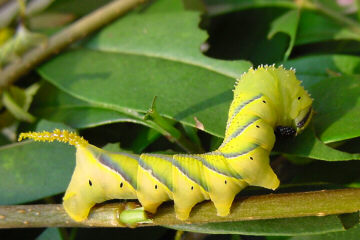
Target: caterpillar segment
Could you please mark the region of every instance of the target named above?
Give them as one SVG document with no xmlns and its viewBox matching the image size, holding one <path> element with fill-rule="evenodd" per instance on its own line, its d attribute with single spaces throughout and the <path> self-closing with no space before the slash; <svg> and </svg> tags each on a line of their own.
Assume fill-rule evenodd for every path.
<svg viewBox="0 0 360 240">
<path fill-rule="evenodd" d="M 199 202 L 210 199 L 214 202 L 219 216 L 225 216 L 229 214 L 230 208 L 235 195 L 248 185 L 244 182 L 235 171 L 231 172 L 225 160 L 219 161 L 217 155 L 208 154 L 204 155 L 172 155 L 146 154 L 136 155 L 106 152 L 89 144 L 86 148 L 82 147 L 77 147 L 77 163 L 72 179 L 63 199 L 63 204 L 65 209 L 74 220 L 79 221 L 85 220 L 90 210 L 95 204 L 111 199 L 138 199 L 146 211 L 155 213 L 160 204 L 169 200 L 174 200 L 175 210 L 177 218 L 183 220 L 187 219 L 193 206 Z"/>
<path fill-rule="evenodd" d="M 279 180 L 269 165 L 269 156 L 275 142 L 275 130 L 284 135 L 297 135 L 308 125 L 313 115 L 312 100 L 295 76 L 295 71 L 273 66 L 261 66 L 255 70 L 251 69 L 237 81 L 234 92 L 234 98 L 230 106 L 224 140 L 220 147 L 215 151 L 202 154 L 186 154 L 166 155 L 145 153 L 140 155 L 108 152 L 92 145 L 82 138 L 65 130 L 56 130 L 52 132 L 32 133 L 22 133 L 18 139 L 31 138 L 37 141 L 52 141 L 56 140 L 70 143 L 76 147 L 76 166 L 70 183 L 63 199 L 63 204 L 66 211 L 74 220 L 81 221 L 87 218 L 90 210 L 95 204 L 111 199 L 138 199 L 146 211 L 155 213 L 160 204 L 166 201 L 173 200 L 177 218 L 183 220 L 188 219 L 191 209 L 199 202 L 206 200 L 212 200 L 217 210 L 217 215 L 222 216 L 228 215 L 235 195 L 248 185 L 259 186 L 275 190 L 279 185 Z"/>
</svg>

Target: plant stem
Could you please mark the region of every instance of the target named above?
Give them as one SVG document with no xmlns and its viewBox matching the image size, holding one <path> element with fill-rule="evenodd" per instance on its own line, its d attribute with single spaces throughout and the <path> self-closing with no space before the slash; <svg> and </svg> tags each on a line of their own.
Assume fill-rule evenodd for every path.
<svg viewBox="0 0 360 240">
<path fill-rule="evenodd" d="M 79 20 L 53 36 L 45 43 L 40 45 L 27 53 L 18 61 L 7 66 L 0 74 L 0 88 L 10 85 L 20 77 L 27 73 L 47 58 L 58 53 L 72 43 L 86 36 L 130 10 L 147 0 L 115 0 Z"/>
<path fill-rule="evenodd" d="M 154 123 L 160 128 L 162 129 L 162 133 L 169 141 L 174 142 L 184 150 L 188 153 L 194 153 L 205 152 L 201 149 L 200 145 L 195 144 L 185 137 L 183 133 L 175 127 L 174 126 L 174 121 L 170 121 L 159 114 L 157 110 L 156 109 L 156 101 L 157 97 L 155 96 L 152 103 L 151 107 L 148 111 L 144 118 L 145 120 L 149 120 L 150 119 Z"/>
<path fill-rule="evenodd" d="M 314 9 L 332 18 L 340 23 L 341 23 L 348 27 L 359 35 L 360 35 L 360 24 L 359 22 L 340 13 L 322 4 L 318 1 L 314 1 L 313 5 Z"/>
<path fill-rule="evenodd" d="M 296 217 L 313 216 L 322 216 L 334 214 L 339 214 L 355 212 L 360 210 L 360 189 L 339 189 L 297 193 L 275 194 L 270 194 L 257 196 L 241 197 L 234 201 L 230 215 L 226 217 L 220 217 L 216 216 L 216 210 L 210 201 L 205 202 L 198 205 L 192 210 L 191 217 L 185 222 L 176 219 L 172 204 L 165 204 L 161 206 L 153 219 L 153 223 L 146 223 L 138 224 L 138 226 L 171 225 L 190 223 L 227 222 L 232 221 L 253 220 Z M 32 205 L 0 206 L 0 228 L 53 227 L 123 227 L 117 222 L 116 215 L 117 211 L 123 203 L 113 203 L 96 206 L 91 212 L 87 220 L 80 222 L 73 221 L 66 213 L 61 205 L 54 204 L 42 205 Z"/>
<path fill-rule="evenodd" d="M 334 10 L 328 7 L 317 0 L 295 0 L 295 5 L 297 5 L 297 7 L 301 9 L 301 8 L 320 12 L 328 17 L 333 19 L 339 23 L 344 25 L 348 27 L 352 30 L 359 35 L 360 35 L 360 23 L 357 21 L 350 18 L 345 15 Z"/>
</svg>

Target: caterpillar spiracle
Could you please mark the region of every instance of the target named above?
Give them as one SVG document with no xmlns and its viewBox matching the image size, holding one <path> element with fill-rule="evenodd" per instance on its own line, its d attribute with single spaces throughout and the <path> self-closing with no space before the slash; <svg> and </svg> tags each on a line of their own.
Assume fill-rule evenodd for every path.
<svg viewBox="0 0 360 240">
<path fill-rule="evenodd" d="M 76 147 L 76 166 L 70 183 L 63 199 L 63 205 L 66 211 L 74 220 L 79 221 L 86 219 L 91 208 L 97 203 L 112 199 L 138 199 L 146 211 L 155 213 L 159 205 L 165 201 L 173 200 L 177 218 L 181 220 L 187 219 L 193 206 L 202 201 L 211 199 L 217 210 L 217 215 L 222 216 L 228 215 L 235 195 L 248 185 L 259 186 L 270 189 L 276 189 L 279 185 L 279 181 L 269 164 L 269 155 L 275 141 L 275 130 L 283 135 L 298 135 L 309 123 L 313 114 L 312 100 L 295 75 L 295 71 L 273 66 L 261 66 L 255 70 L 251 69 L 240 77 L 235 86 L 234 97 L 229 110 L 225 136 L 222 144 L 217 150 L 201 154 L 183 154 L 167 155 L 144 153 L 140 155 L 125 153 L 116 153 L 105 151 L 90 144 L 82 137 L 64 130 L 56 130 L 52 132 L 37 132 L 21 133 L 19 140 L 29 138 L 39 141 L 52 141 L 56 140 L 69 143 Z"/>
</svg>

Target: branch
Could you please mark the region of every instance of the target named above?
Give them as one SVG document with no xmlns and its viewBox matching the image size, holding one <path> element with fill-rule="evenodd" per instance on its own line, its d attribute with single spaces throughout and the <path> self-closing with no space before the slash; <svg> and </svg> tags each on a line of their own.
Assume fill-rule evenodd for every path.
<svg viewBox="0 0 360 240">
<path fill-rule="evenodd" d="M 310 10 L 317 11 L 321 13 L 343 25 L 346 26 L 355 33 L 359 35 L 360 35 L 360 23 L 357 21 L 345 15 L 344 14 L 334 10 L 317 0 L 295 0 L 295 4 L 296 4 L 298 8 L 302 8 Z"/>
<path fill-rule="evenodd" d="M 360 35 L 360 23 L 357 21 L 350 18 L 345 15 L 334 10 L 333 10 L 325 5 L 320 3 L 319 1 L 316 1 L 312 4 L 314 4 L 315 9 L 324 14 L 332 18 L 342 24 L 349 27 L 350 29 L 359 35 Z"/>
<path fill-rule="evenodd" d="M 0 88 L 5 87 L 11 84 L 19 78 L 27 73 L 47 58 L 58 53 L 72 43 L 82 38 L 98 29 L 104 25 L 112 21 L 121 15 L 134 8 L 139 4 L 147 0 L 116 0 L 102 7 L 90 14 L 82 18 L 68 27 L 51 37 L 46 44 L 42 44 L 24 55 L 21 60 L 7 66 L 0 74 Z"/>
<path fill-rule="evenodd" d="M 297 193 L 275 194 L 270 194 L 257 196 L 241 197 L 234 201 L 230 215 L 226 217 L 220 217 L 216 216 L 216 210 L 210 201 L 205 202 L 198 205 L 192 210 L 191 216 L 188 221 L 184 222 L 176 219 L 172 204 L 164 204 L 153 218 L 153 223 L 146 223 L 140 224 L 137 226 L 172 225 L 191 223 L 226 222 L 232 221 L 253 220 L 296 217 L 313 216 L 322 216 L 334 214 L 339 214 L 355 212 L 360 210 L 360 189 L 339 189 Z M 114 203 L 100 205 L 94 208 L 91 212 L 88 219 L 82 222 L 75 222 L 67 215 L 62 206 L 57 204 L 37 205 L 0 206 L 0 228 L 53 227 L 123 227 L 116 221 L 116 216 L 117 210 L 125 203 Z"/>
</svg>

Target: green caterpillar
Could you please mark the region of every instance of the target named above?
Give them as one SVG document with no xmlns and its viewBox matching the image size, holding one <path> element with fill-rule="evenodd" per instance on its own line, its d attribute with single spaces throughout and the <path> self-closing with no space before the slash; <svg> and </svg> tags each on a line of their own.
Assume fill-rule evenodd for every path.
<svg viewBox="0 0 360 240">
<path fill-rule="evenodd" d="M 312 100 L 296 78 L 294 70 L 287 70 L 282 67 L 268 66 L 261 66 L 255 70 L 251 69 L 238 80 L 234 92 L 234 98 L 230 107 L 225 135 L 222 145 L 215 151 L 202 154 L 187 154 L 165 155 L 144 153 L 140 155 L 108 152 L 92 145 L 77 135 L 64 130 L 56 130 L 52 132 L 31 133 L 22 133 L 18 139 L 31 138 L 38 141 L 52 141 L 56 140 L 69 143 L 76 147 L 76 167 L 63 199 L 63 204 L 66 211 L 74 220 L 81 221 L 87 218 L 90 210 L 95 204 L 111 199 L 138 199 L 146 211 L 155 213 L 159 205 L 165 201 L 173 200 L 177 218 L 183 220 L 187 219 L 193 206 L 199 202 L 210 199 L 214 204 L 220 217 L 228 215 L 235 195 L 248 185 L 259 186 L 275 190 L 279 185 L 279 181 L 269 164 L 269 155 L 275 141 L 274 130 L 283 135 L 290 135 L 294 136 L 301 132 L 309 123 L 313 114 Z"/>
</svg>

